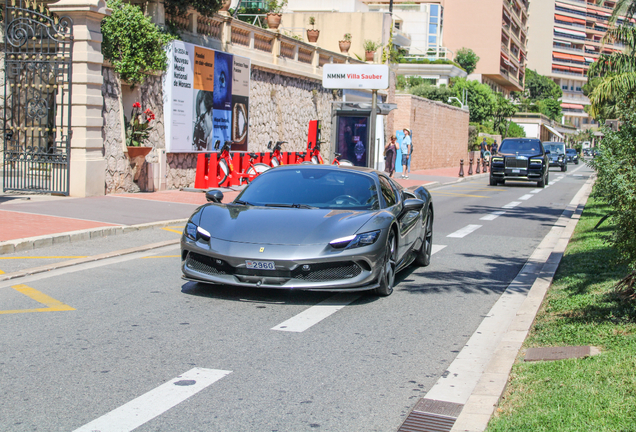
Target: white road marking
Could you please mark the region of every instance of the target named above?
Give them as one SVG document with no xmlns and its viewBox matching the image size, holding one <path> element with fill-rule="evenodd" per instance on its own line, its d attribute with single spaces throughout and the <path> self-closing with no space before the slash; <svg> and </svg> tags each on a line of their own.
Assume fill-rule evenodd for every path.
<svg viewBox="0 0 636 432">
<path fill-rule="evenodd" d="M 335 295 L 325 300 L 276 326 L 270 329 L 275 330 L 291 332 L 302 332 L 306 330 L 361 297 L 360 294 L 343 293 Z"/>
<path fill-rule="evenodd" d="M 480 218 L 480 220 L 485 220 L 489 221 L 493 220 L 502 215 L 506 213 L 505 211 L 497 211 L 493 212 Z"/>
<path fill-rule="evenodd" d="M 323 320 L 361 297 L 361 295 L 353 293 L 341 293 L 333 296 L 327 299 L 274 327 L 270 330 L 275 330 L 291 332 L 302 332 Z M 432 244 L 431 256 L 448 246 Z"/>
<path fill-rule="evenodd" d="M 448 235 L 447 236 L 447 237 L 458 238 L 462 238 L 473 232 L 483 226 L 481 225 L 467 225 L 467 226 L 455 232 Z"/>
<path fill-rule="evenodd" d="M 502 206 L 502 208 L 506 209 L 510 209 L 515 207 L 521 204 L 521 202 L 519 201 L 514 201 L 506 205 Z"/>
<path fill-rule="evenodd" d="M 135 429 L 156 417 L 229 374 L 231 371 L 197 368 L 193 368 L 187 372 L 167 382 L 107 414 L 77 429 L 73 432 L 127 432 Z"/>
<path fill-rule="evenodd" d="M 531 194 L 526 194 L 519 198 L 521 200 L 527 200 L 533 197 L 533 195 Z"/>
<path fill-rule="evenodd" d="M 538 188 L 533 190 L 529 193 L 535 194 L 540 192 L 544 189 Z"/>
</svg>

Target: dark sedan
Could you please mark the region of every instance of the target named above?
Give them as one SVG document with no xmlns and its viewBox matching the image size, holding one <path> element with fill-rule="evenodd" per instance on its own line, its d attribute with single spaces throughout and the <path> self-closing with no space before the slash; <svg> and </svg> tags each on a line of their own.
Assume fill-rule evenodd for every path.
<svg viewBox="0 0 636 432">
<path fill-rule="evenodd" d="M 544 149 L 550 152 L 549 157 L 549 166 L 552 167 L 556 166 L 560 168 L 562 172 L 567 171 L 566 148 L 564 143 L 556 142 L 543 142 Z"/>
<path fill-rule="evenodd" d="M 407 190 L 383 173 L 365 168 L 325 165 L 286 165 L 271 169 L 255 178 L 232 203 L 223 204 L 221 191 L 210 191 L 206 194 L 211 202 L 198 208 L 188 221 L 181 240 L 182 271 L 185 279 L 200 282 L 248 287 L 335 291 L 351 291 L 374 290 L 378 295 L 385 296 L 392 294 L 396 273 L 414 262 L 423 267 L 430 263 L 433 229 L 433 207 L 431 195 L 423 186 Z"/>
<path fill-rule="evenodd" d="M 504 184 L 506 180 L 522 181 L 529 182 L 537 182 L 538 187 L 544 188 L 549 182 L 548 156 L 549 152 L 545 150 L 540 140 L 528 138 L 509 138 L 503 140 L 499 148 L 497 155 L 491 158 L 490 185 Z"/>
</svg>

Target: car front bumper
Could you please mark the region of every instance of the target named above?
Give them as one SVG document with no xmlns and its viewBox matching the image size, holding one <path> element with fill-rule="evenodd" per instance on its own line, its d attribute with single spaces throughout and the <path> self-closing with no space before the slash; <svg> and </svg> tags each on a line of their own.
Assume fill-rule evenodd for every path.
<svg viewBox="0 0 636 432">
<path fill-rule="evenodd" d="M 387 234 L 383 233 L 373 245 L 351 249 L 335 250 L 327 245 L 265 245 L 263 256 L 253 255 L 254 244 L 241 243 L 212 239 L 208 242 L 200 240 L 195 241 L 183 236 L 181 243 L 182 270 L 184 279 L 199 282 L 246 287 L 332 291 L 362 291 L 377 288 L 381 267 L 378 263 L 383 261 Z M 265 270 L 247 269 L 246 260 L 266 261 L 275 263 L 275 270 Z"/>
<path fill-rule="evenodd" d="M 531 181 L 536 182 L 541 180 L 544 174 L 544 168 L 542 163 L 532 162 L 522 159 L 518 159 L 513 163 L 509 160 L 505 161 L 493 160 L 491 164 L 491 177 L 498 180 Z"/>
</svg>

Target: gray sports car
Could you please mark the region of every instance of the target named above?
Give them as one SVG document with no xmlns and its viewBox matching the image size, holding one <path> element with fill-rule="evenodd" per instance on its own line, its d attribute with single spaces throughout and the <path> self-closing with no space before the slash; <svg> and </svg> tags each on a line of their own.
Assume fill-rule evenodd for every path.
<svg viewBox="0 0 636 432">
<path fill-rule="evenodd" d="M 207 191 L 208 203 L 198 208 L 189 219 L 181 239 L 182 271 L 185 279 L 199 282 L 237 286 L 328 291 L 351 291 L 374 290 L 378 295 L 387 296 L 392 293 L 396 273 L 414 262 L 422 267 L 430 264 L 433 230 L 433 205 L 430 193 L 423 187 L 407 190 L 383 173 L 365 168 L 328 165 L 286 165 L 270 169 L 253 180 L 232 203 L 222 204 L 223 194 L 219 190 Z"/>
</svg>

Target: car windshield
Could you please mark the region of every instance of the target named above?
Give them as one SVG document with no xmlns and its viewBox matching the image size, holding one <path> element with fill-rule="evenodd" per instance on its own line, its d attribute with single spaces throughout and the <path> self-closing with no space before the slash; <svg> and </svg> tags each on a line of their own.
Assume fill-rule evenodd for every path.
<svg viewBox="0 0 636 432">
<path fill-rule="evenodd" d="M 277 207 L 304 208 L 368 210 L 379 209 L 379 202 L 377 190 L 372 177 L 358 172 L 346 170 L 328 170 L 297 167 L 297 169 L 273 169 L 259 176 L 238 196 L 234 202 L 240 204 Z"/>
<path fill-rule="evenodd" d="M 504 153 L 541 153 L 541 143 L 537 140 L 504 140 L 499 148 L 499 152 Z"/>
<path fill-rule="evenodd" d="M 577 153 L 575 149 L 566 149 L 567 154 L 575 154 Z"/>
<path fill-rule="evenodd" d="M 554 143 L 550 144 L 548 143 L 544 143 L 544 148 L 552 153 L 561 154 L 565 154 L 565 144 Z"/>
</svg>

